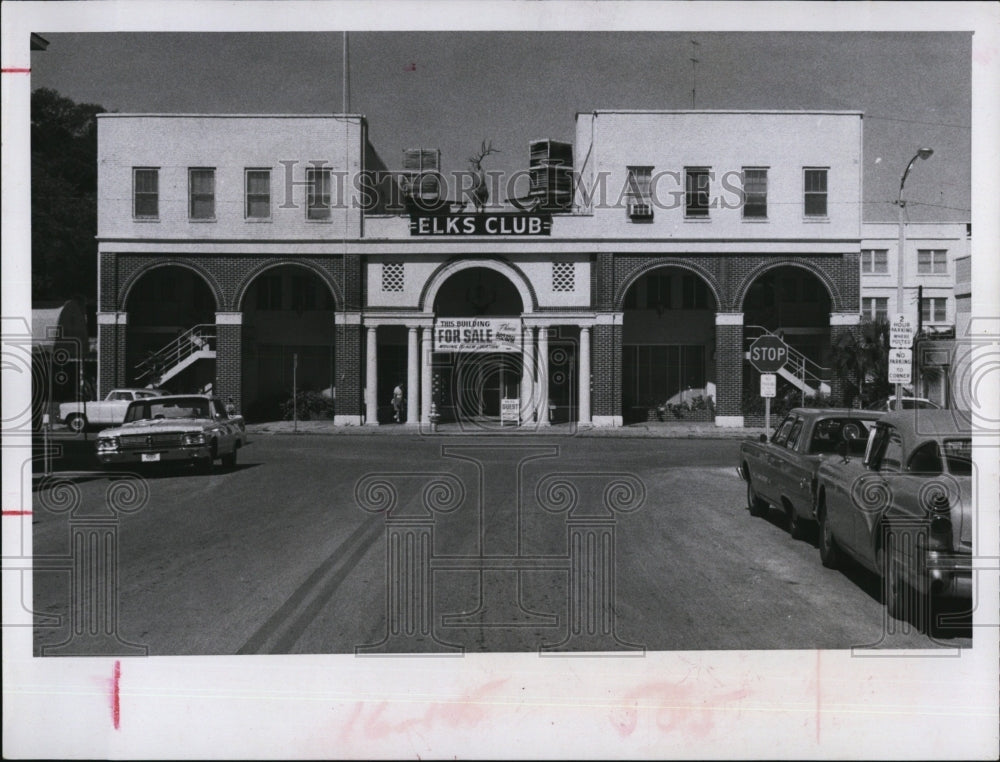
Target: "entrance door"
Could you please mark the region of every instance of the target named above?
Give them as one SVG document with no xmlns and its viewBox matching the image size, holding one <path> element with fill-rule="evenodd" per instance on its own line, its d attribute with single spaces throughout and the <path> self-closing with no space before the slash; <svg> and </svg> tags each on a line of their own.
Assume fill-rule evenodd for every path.
<svg viewBox="0 0 1000 762">
<path fill-rule="evenodd" d="M 452 390 L 453 398 L 446 401 L 445 406 L 453 405 L 455 417 L 467 420 L 481 418 L 498 420 L 501 412 L 501 399 L 506 398 L 518 398 L 521 368 L 519 360 L 510 353 L 498 353 L 452 354 L 455 363 L 451 366 L 453 382 L 442 384 L 440 388 Z"/>
</svg>

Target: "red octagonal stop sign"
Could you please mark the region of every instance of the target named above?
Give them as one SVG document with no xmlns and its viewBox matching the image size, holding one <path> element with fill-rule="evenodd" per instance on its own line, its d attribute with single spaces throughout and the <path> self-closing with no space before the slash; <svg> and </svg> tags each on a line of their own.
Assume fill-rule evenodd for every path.
<svg viewBox="0 0 1000 762">
<path fill-rule="evenodd" d="M 765 334 L 754 341 L 750 347 L 749 358 L 752 365 L 761 373 L 775 373 L 783 367 L 788 358 L 788 347 L 783 341 L 775 336 Z"/>
</svg>

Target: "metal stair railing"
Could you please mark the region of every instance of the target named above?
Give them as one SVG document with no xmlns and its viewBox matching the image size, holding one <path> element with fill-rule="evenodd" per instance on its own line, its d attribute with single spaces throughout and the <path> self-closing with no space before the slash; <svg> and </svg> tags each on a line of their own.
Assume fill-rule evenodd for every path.
<svg viewBox="0 0 1000 762">
<path fill-rule="evenodd" d="M 788 359 L 785 368 L 789 373 L 811 387 L 817 390 L 824 384 L 829 385 L 830 369 L 821 366 L 785 342 L 788 349 Z M 744 325 L 744 339 L 747 346 L 762 335 L 768 335 L 780 338 L 773 332 L 762 326 L 756 325 Z"/>
<path fill-rule="evenodd" d="M 141 381 L 162 375 L 183 361 L 196 352 L 206 350 L 215 351 L 216 328 L 215 324 L 199 324 L 181 334 L 148 357 L 139 362 L 136 366 L 137 375 L 136 380 Z"/>
</svg>

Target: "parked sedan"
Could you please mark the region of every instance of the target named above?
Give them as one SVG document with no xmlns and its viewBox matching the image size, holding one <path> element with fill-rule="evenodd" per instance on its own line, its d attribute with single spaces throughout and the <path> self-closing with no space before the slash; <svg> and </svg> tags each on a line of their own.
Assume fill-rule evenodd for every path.
<svg viewBox="0 0 1000 762">
<path fill-rule="evenodd" d="M 796 539 L 802 539 L 815 524 L 814 508 L 817 470 L 823 459 L 833 456 L 843 445 L 857 454 L 862 454 L 868 434 L 882 413 L 844 409 L 825 409 L 797 408 L 790 411 L 769 440 L 763 433 L 757 441 L 746 441 L 741 445 L 739 473 L 747 484 L 747 504 L 752 516 L 764 515 L 772 504 L 785 514 L 789 533 Z"/>
<path fill-rule="evenodd" d="M 927 612 L 927 597 L 971 598 L 973 509 L 971 471 L 971 432 L 961 427 L 949 410 L 913 410 L 885 414 L 870 434 L 863 457 L 830 458 L 818 468 L 817 513 L 820 529 L 819 544 L 822 563 L 833 568 L 847 555 L 882 576 L 888 613 L 895 618 L 907 619 L 912 604 Z"/>
<path fill-rule="evenodd" d="M 104 465 L 121 464 L 186 463 L 195 465 L 201 470 L 209 470 L 217 458 L 227 467 L 235 467 L 239 449 L 248 443 L 243 416 L 228 414 L 224 405 L 216 398 L 204 395 L 173 395 L 134 401 L 129 405 L 123 425 L 100 432 L 96 444 L 98 460 Z"/>
</svg>

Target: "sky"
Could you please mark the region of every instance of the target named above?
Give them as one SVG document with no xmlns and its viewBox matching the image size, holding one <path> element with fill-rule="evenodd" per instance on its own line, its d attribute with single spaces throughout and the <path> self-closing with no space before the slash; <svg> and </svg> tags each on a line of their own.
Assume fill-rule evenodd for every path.
<svg viewBox="0 0 1000 762">
<path fill-rule="evenodd" d="M 527 166 L 528 141 L 541 138 L 573 141 L 575 113 L 604 109 L 691 109 L 709 109 L 824 109 L 864 111 L 864 220 L 895 221 L 898 183 L 906 164 L 920 146 L 934 148 L 933 158 L 913 169 L 906 183 L 907 217 L 914 221 L 966 221 L 970 219 L 971 32 L 470 32 L 432 32 L 352 32 L 348 35 L 350 112 L 367 116 L 372 144 L 390 169 L 399 169 L 404 148 L 441 148 L 444 172 L 468 169 L 467 160 L 485 139 L 501 150 L 484 161 L 484 168 L 510 174 Z M 340 113 L 343 109 L 343 34 L 339 31 L 291 33 L 51 33 L 37 29 L 51 43 L 46 51 L 31 53 L 31 87 L 49 87 L 76 101 L 96 103 L 119 112 L 258 113 Z"/>
</svg>

